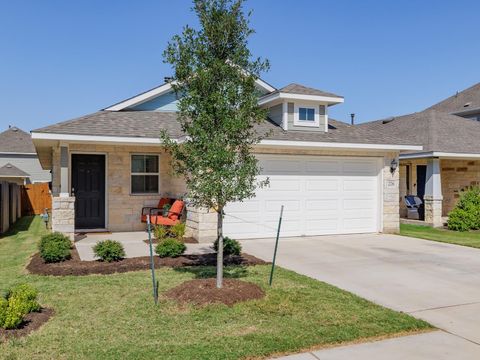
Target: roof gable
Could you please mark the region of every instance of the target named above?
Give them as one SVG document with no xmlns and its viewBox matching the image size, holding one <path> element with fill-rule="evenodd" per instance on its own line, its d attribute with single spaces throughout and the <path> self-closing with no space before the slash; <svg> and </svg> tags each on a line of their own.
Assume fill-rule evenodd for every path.
<svg viewBox="0 0 480 360">
<path fill-rule="evenodd" d="M 458 92 L 454 95 L 435 104 L 428 108 L 429 109 L 447 113 L 456 114 L 467 112 L 471 111 L 476 109 L 480 111 L 480 83 L 478 83 L 460 92 Z"/>
<path fill-rule="evenodd" d="M 31 135 L 28 133 L 16 127 L 11 127 L 5 131 L 0 134 L 0 153 L 25 153 L 29 154 L 36 153 L 36 151 L 31 139 Z"/>
<path fill-rule="evenodd" d="M 377 132 L 390 136 L 395 136 L 399 139 L 407 141 L 412 141 L 417 144 L 423 146 L 423 151 L 428 152 L 434 151 L 443 152 L 468 153 L 480 153 L 480 123 L 463 118 L 459 116 L 447 114 L 430 108 L 421 112 L 360 124 L 356 126 L 373 132 Z"/>
<path fill-rule="evenodd" d="M 108 111 L 134 110 L 139 111 L 152 110 L 156 105 L 167 106 L 167 110 L 162 111 L 175 111 L 170 109 L 177 105 L 172 101 L 167 104 L 163 104 L 161 98 L 168 95 L 171 99 L 175 95 L 171 83 L 164 83 L 164 84 L 113 105 L 104 109 Z M 262 95 L 270 93 L 277 90 L 272 86 L 259 78 L 255 82 L 260 94 Z M 156 110 L 161 111 L 163 110 Z"/>
<path fill-rule="evenodd" d="M 23 177 L 21 178 L 29 177 L 30 175 L 22 170 L 18 168 L 10 163 L 8 163 L 1 167 L 0 168 L 0 177 Z"/>
</svg>

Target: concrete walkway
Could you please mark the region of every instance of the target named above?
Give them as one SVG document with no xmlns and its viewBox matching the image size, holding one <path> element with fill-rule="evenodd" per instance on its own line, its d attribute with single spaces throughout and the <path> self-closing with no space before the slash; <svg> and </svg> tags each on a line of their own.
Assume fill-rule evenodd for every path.
<svg viewBox="0 0 480 360">
<path fill-rule="evenodd" d="M 143 241 L 148 239 L 148 234 L 143 231 L 141 232 L 130 232 L 108 233 L 94 233 L 78 236 L 76 236 L 75 246 L 79 254 L 81 260 L 86 261 L 96 260 L 92 248 L 97 242 L 109 239 L 121 242 L 125 250 L 127 258 L 149 256 L 149 246 Z M 202 254 L 215 252 L 211 249 L 210 244 L 186 244 L 187 248 L 184 254 Z"/>
<path fill-rule="evenodd" d="M 416 335 L 364 344 L 347 346 L 297 355 L 288 359 L 480 359 L 480 250 L 471 248 L 393 235 L 348 235 L 281 239 L 277 261 L 278 265 L 342 288 L 381 305 L 404 312 L 425 320 L 442 330 L 426 334 Z M 271 260 L 274 243 L 273 239 L 242 240 L 244 251 L 266 260 Z"/>
</svg>

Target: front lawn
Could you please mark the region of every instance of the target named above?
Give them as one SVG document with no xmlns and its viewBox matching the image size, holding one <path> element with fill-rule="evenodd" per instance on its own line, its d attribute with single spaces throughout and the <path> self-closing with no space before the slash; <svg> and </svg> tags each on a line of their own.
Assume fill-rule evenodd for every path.
<svg viewBox="0 0 480 360">
<path fill-rule="evenodd" d="M 388 310 L 335 287 L 280 268 L 276 273 L 274 288 L 266 286 L 270 267 L 265 265 L 250 267 L 226 267 L 226 275 L 259 284 L 266 292 L 266 298 L 228 307 L 221 305 L 202 307 L 180 306 L 162 297 L 157 307 L 152 304 L 150 272 L 141 271 L 109 275 L 92 275 L 80 277 L 57 277 L 26 274 L 25 266 L 30 255 L 35 252 L 35 245 L 44 230 L 40 218 L 24 218 L 18 223 L 16 233 L 0 239 L 0 291 L 20 281 L 27 281 L 40 290 L 39 300 L 41 304 L 55 310 L 55 316 L 38 331 L 23 339 L 13 340 L 0 344 L 1 358 L 36 359 L 69 358 L 114 359 L 122 358 L 145 359 L 218 359 L 261 358 L 276 353 L 290 353 L 313 347 L 374 337 L 392 336 L 396 334 L 429 329 L 428 324 L 407 315 Z M 214 268 L 192 267 L 179 269 L 163 268 L 156 271 L 161 293 L 191 278 L 214 276 Z"/>
<path fill-rule="evenodd" d="M 434 228 L 427 226 L 404 224 L 400 224 L 400 234 L 406 236 L 454 244 L 472 247 L 476 248 L 480 248 L 480 232 L 460 232 L 444 229 Z"/>
</svg>

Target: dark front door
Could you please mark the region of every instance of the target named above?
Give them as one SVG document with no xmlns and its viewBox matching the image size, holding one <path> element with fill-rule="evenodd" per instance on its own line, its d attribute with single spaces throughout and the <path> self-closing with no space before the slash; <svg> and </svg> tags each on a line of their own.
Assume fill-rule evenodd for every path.
<svg viewBox="0 0 480 360">
<path fill-rule="evenodd" d="M 426 174 L 427 166 L 423 165 L 417 165 L 417 196 L 421 198 L 423 200 L 425 193 Z"/>
<path fill-rule="evenodd" d="M 75 227 L 78 229 L 92 229 L 105 227 L 105 155 L 76 154 L 72 154 L 72 192 L 76 198 L 75 205 Z"/>
</svg>

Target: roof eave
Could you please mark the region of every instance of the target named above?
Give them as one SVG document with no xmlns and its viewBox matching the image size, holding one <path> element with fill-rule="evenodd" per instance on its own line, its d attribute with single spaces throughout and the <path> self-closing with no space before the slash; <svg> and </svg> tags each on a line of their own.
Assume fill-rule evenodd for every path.
<svg viewBox="0 0 480 360">
<path fill-rule="evenodd" d="M 280 92 L 275 93 L 266 95 L 259 99 L 258 104 L 263 105 L 279 100 L 294 100 L 313 101 L 322 102 L 330 105 L 342 103 L 344 102 L 344 98 L 340 97 L 314 95 L 296 94 Z"/>
</svg>

